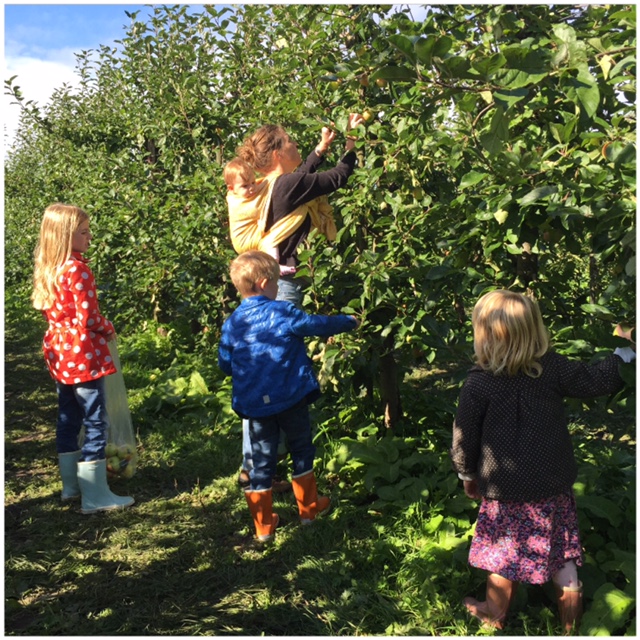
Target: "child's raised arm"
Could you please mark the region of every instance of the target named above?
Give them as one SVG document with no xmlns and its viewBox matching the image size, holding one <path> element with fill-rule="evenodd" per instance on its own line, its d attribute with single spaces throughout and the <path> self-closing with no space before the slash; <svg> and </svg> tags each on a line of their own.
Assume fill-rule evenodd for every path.
<svg viewBox="0 0 640 640">
<path fill-rule="evenodd" d="M 296 308 L 290 310 L 289 320 L 291 329 L 294 334 L 302 337 L 321 336 L 326 337 L 340 333 L 353 330 L 358 327 L 360 323 L 358 319 L 353 316 L 341 315 L 334 315 L 330 316 L 322 315 L 310 315 Z"/>
</svg>

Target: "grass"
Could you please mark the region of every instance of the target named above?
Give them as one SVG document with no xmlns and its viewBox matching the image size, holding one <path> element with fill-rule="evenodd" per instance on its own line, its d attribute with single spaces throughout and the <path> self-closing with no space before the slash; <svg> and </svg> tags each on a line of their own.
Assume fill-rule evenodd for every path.
<svg viewBox="0 0 640 640">
<path fill-rule="evenodd" d="M 442 478 L 428 500 L 404 504 L 382 503 L 364 490 L 355 470 L 319 474 L 320 487 L 331 490 L 335 505 L 331 513 L 310 527 L 300 527 L 292 495 L 276 496 L 274 507 L 284 521 L 272 545 L 255 543 L 248 510 L 236 482 L 240 459 L 240 423 L 226 407 L 227 387 L 203 397 L 175 392 L 195 369 L 206 379 L 222 381 L 214 366 L 171 351 L 169 340 L 150 331 L 120 344 L 140 454 L 140 467 L 133 479 L 112 481 L 113 492 L 135 496 L 135 506 L 120 512 L 81 515 L 77 503 L 61 503 L 54 430 L 56 415 L 56 394 L 39 352 L 43 323 L 31 311 L 8 310 L 5 341 L 5 635 L 280 635 L 284 636 L 313 635 L 491 635 L 465 616 L 460 601 L 464 595 L 483 596 L 483 575 L 467 566 L 469 527 L 478 506 L 463 498 L 448 496 Z M 508 635 L 558 635 L 556 608 L 548 588 L 523 587 L 504 633 Z M 610 434 L 631 431 L 624 417 L 603 432 L 600 421 L 592 434 L 577 422 L 580 432 L 614 449 L 633 452 L 635 443 Z M 429 442 L 435 475 L 449 473 L 443 442 Z M 426 384 L 444 394 L 443 376 L 417 377 L 412 383 L 424 393 Z M 340 443 L 327 437 L 319 457 L 326 463 Z M 331 424 L 332 408 L 321 404 L 317 410 L 320 423 Z M 589 447 L 590 467 L 601 462 Z M 604 494 L 613 490 L 611 483 L 599 489 Z"/>
</svg>

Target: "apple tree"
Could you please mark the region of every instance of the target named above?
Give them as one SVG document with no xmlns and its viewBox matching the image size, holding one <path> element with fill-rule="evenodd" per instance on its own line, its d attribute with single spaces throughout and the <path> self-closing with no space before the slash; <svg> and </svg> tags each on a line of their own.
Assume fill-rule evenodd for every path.
<svg viewBox="0 0 640 640">
<path fill-rule="evenodd" d="M 313 236 L 301 253 L 304 273 L 312 283 L 304 303 L 310 311 L 348 310 L 364 320 L 360 333 L 311 346 L 322 361 L 322 378 L 340 390 L 345 403 L 371 404 L 391 427 L 402 418 L 400 382 L 405 371 L 438 363 L 464 365 L 469 356 L 469 311 L 482 292 L 501 286 L 535 293 L 560 347 L 603 343 L 614 319 L 635 320 L 635 5 L 307 5 L 161 6 L 127 15 L 129 25 L 116 45 L 77 53 L 80 89 L 62 86 L 45 107 L 23 99 L 17 77 L 6 80 L 5 88 L 22 107 L 21 129 L 5 163 L 6 273 L 8 286 L 26 289 L 39 218 L 46 205 L 57 200 L 77 203 L 90 213 L 97 233 L 92 253 L 103 302 L 122 330 L 147 322 L 170 324 L 185 335 L 185 348 L 214 347 L 221 323 L 236 299 L 225 273 L 232 257 L 221 171 L 244 136 L 266 122 L 282 123 L 305 151 L 312 149 L 326 123 L 344 134 L 348 112 L 363 112 L 368 121 L 357 133 L 359 166 L 346 187 L 331 198 L 340 229 L 334 244 Z M 338 159 L 338 140 L 329 161 Z"/>
</svg>

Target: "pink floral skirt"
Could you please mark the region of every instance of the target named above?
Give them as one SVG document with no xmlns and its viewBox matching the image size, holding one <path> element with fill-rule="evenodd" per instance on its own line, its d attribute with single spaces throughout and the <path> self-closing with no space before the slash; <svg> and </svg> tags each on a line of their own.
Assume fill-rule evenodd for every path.
<svg viewBox="0 0 640 640">
<path fill-rule="evenodd" d="M 582 564 L 582 553 L 579 535 L 576 503 L 572 492 L 533 502 L 514 502 L 483 499 L 480 508 L 469 556 L 470 565 L 497 574 L 513 581 L 534 584 L 544 584 L 569 560 L 574 560 L 578 566 Z"/>
</svg>

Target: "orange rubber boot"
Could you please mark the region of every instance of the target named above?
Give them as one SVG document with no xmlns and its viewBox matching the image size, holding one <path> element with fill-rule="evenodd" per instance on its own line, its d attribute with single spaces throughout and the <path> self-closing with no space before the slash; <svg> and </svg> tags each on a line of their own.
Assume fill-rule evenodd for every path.
<svg viewBox="0 0 640 640">
<path fill-rule="evenodd" d="M 317 491 L 316 479 L 313 470 L 312 470 L 300 476 L 293 476 L 292 481 L 293 492 L 298 505 L 300 520 L 303 525 L 311 524 L 319 514 L 325 513 L 330 509 L 331 503 L 330 498 L 323 496 L 318 496 Z"/>
<path fill-rule="evenodd" d="M 273 539 L 276 528 L 279 523 L 279 515 L 272 512 L 272 489 L 264 491 L 245 491 L 246 500 L 253 519 L 258 540 L 265 542 Z"/>
</svg>

